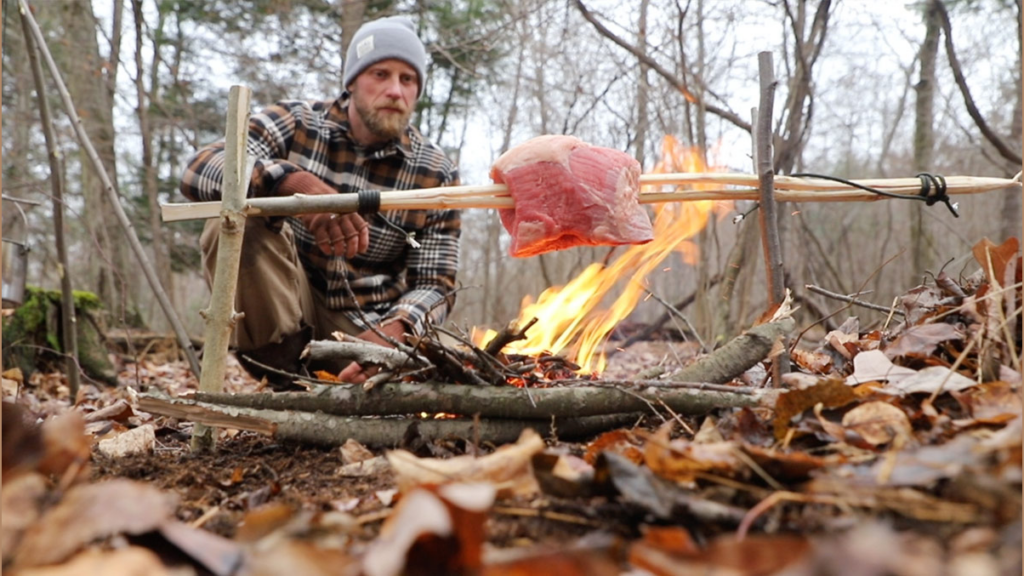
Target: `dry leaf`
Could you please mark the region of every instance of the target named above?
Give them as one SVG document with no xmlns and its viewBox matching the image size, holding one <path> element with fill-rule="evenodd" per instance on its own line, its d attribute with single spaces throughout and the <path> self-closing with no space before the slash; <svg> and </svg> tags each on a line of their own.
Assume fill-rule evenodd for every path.
<svg viewBox="0 0 1024 576">
<path fill-rule="evenodd" d="M 370 450 L 354 439 L 350 438 L 339 449 L 341 455 L 342 463 L 347 465 L 367 460 L 374 458 L 374 454 Z"/>
<path fill-rule="evenodd" d="M 934 393 L 937 389 L 946 392 L 960 391 L 977 385 L 976 381 L 966 377 L 943 366 L 930 366 L 908 377 L 892 380 L 880 390 L 885 392 L 898 394 L 925 393 Z"/>
<path fill-rule="evenodd" d="M 545 452 L 535 455 L 532 459 L 534 474 L 542 491 L 546 494 L 564 497 L 581 497 L 591 494 L 594 477 L 594 467 L 584 460 L 570 454 L 555 454 Z"/>
<path fill-rule="evenodd" d="M 895 365 L 882 351 L 872 350 L 859 353 L 853 358 L 854 368 L 854 373 L 845 379 L 846 384 L 853 385 L 879 380 L 886 380 L 891 383 L 916 374 L 915 370 Z"/>
<path fill-rule="evenodd" d="M 908 417 L 901 409 L 884 402 L 876 401 L 863 404 L 847 412 L 843 417 L 842 424 L 848 430 L 854 432 L 871 445 L 876 446 L 889 443 L 898 437 L 909 439 L 912 433 L 912 427 Z"/>
<path fill-rule="evenodd" d="M 295 509 L 289 504 L 277 502 L 263 505 L 247 512 L 238 527 L 235 537 L 238 542 L 255 542 L 287 524 L 295 516 Z"/>
<path fill-rule="evenodd" d="M 736 444 L 732 442 L 720 442 L 704 444 L 696 444 L 685 439 L 669 440 L 669 432 L 673 426 L 671 422 L 660 427 L 648 440 L 644 449 L 644 462 L 648 468 L 660 477 L 681 482 L 694 482 L 697 472 L 705 472 L 731 476 L 742 464 L 735 454 Z"/>
<path fill-rule="evenodd" d="M 659 576 L 665 575 L 682 576 L 713 575 L 727 576 L 780 574 L 787 573 L 784 569 L 805 559 L 811 549 L 810 544 L 804 537 L 783 535 L 755 535 L 738 542 L 734 536 L 722 536 L 712 541 L 706 549 L 696 554 L 674 554 L 646 543 L 638 543 L 631 547 L 630 556 L 631 564 Z"/>
<path fill-rule="evenodd" d="M 686 528 L 679 526 L 642 526 L 643 542 L 657 548 L 674 554 L 689 555 L 699 553 L 700 548 Z"/>
<path fill-rule="evenodd" d="M 827 374 L 831 371 L 833 364 L 832 357 L 827 354 L 820 352 L 809 351 L 800 349 L 795 349 L 791 351 L 791 358 L 797 365 L 811 373 L 822 375 Z"/>
<path fill-rule="evenodd" d="M 791 390 L 779 395 L 775 405 L 775 415 L 773 423 L 775 439 L 780 440 L 785 437 L 791 420 L 798 415 L 820 403 L 826 408 L 836 408 L 847 404 L 856 400 L 856 396 L 849 386 L 838 380 L 830 379 L 820 381 L 817 385 L 799 390 Z"/>
<path fill-rule="evenodd" d="M 436 485 L 454 482 L 490 482 L 503 494 L 527 495 L 536 494 L 539 489 L 532 472 L 531 457 L 546 448 L 543 439 L 531 429 L 525 429 L 515 444 L 503 446 L 491 454 L 481 457 L 461 456 L 444 460 L 432 458 L 419 458 L 404 450 L 389 451 L 386 456 L 394 472 L 398 489 L 403 492 L 420 485 Z"/>
<path fill-rule="evenodd" d="M 894 342 L 885 349 L 885 356 L 891 359 L 910 354 L 921 355 L 931 355 L 940 343 L 952 340 L 963 340 L 963 334 L 952 325 L 943 323 L 935 323 L 933 324 L 924 324 L 910 327 L 901 333 Z"/>
<path fill-rule="evenodd" d="M 355 560 L 344 552 L 334 549 L 322 547 L 314 543 L 295 539 L 276 540 L 270 547 L 257 547 L 247 554 L 238 576 L 279 576 L 283 574 L 297 576 L 336 576 L 350 573 L 349 568 L 355 565 Z"/>
<path fill-rule="evenodd" d="M 110 458 L 121 458 L 127 456 L 152 452 L 156 442 L 155 429 L 151 423 L 122 433 L 112 438 L 101 440 L 97 447 L 99 452 Z"/>
<path fill-rule="evenodd" d="M 955 399 L 967 410 L 975 420 L 996 423 L 1009 420 L 1022 415 L 1022 402 L 1020 393 L 1012 386 L 1005 382 L 997 381 L 980 385 L 965 392 L 951 392 Z"/>
<path fill-rule="evenodd" d="M 85 423 L 83 415 L 77 411 L 69 411 L 58 416 L 52 417 L 43 422 L 41 429 L 44 448 L 44 456 L 39 465 L 39 471 L 45 474 L 60 475 L 73 465 L 81 466 L 83 472 L 91 456 L 92 438 L 85 433 Z"/>
<path fill-rule="evenodd" d="M 712 416 L 707 416 L 703 421 L 698 431 L 694 436 L 693 441 L 696 444 L 707 444 L 721 442 L 725 440 L 718 428 L 716 419 Z"/>
<path fill-rule="evenodd" d="M 609 550 L 574 549 L 541 553 L 499 562 L 490 563 L 483 568 L 480 576 L 528 576 L 547 575 L 570 576 L 618 576 L 623 573 L 618 562 Z"/>
<path fill-rule="evenodd" d="M 47 511 L 41 519 L 27 530 L 15 558 L 16 566 L 25 567 L 56 563 L 65 560 L 83 546 L 96 539 L 122 533 L 136 535 L 153 530 L 173 515 L 177 501 L 176 495 L 160 491 L 150 485 L 123 479 L 116 479 L 100 483 L 73 487 L 57 505 Z"/>
<path fill-rule="evenodd" d="M 2 372 L 2 378 L 15 381 L 19 385 L 24 384 L 24 378 L 22 370 L 19 368 L 15 367 Z"/>
<path fill-rule="evenodd" d="M 588 444 L 583 459 L 589 464 L 593 465 L 596 461 L 599 454 L 604 451 L 611 451 L 622 455 L 635 463 L 640 463 L 643 459 L 639 440 L 634 433 L 624 428 L 603 433 Z"/>
<path fill-rule="evenodd" d="M 70 576 L 93 575 L 142 576 L 162 576 L 171 574 L 156 555 L 148 549 L 137 547 L 130 547 L 112 551 L 88 551 L 77 556 L 64 565 L 25 569 L 17 571 L 20 576 Z"/>
<path fill-rule="evenodd" d="M 487 483 L 470 484 L 448 484 L 434 491 L 416 487 L 405 494 L 385 523 L 377 540 L 372 543 L 363 558 L 363 573 L 367 576 L 395 576 L 408 572 L 407 566 L 415 566 L 418 573 L 454 574 L 478 570 L 481 565 L 481 549 L 486 516 L 495 496 L 495 488 Z"/>
<path fill-rule="evenodd" d="M 235 542 L 207 531 L 193 528 L 183 523 L 175 521 L 167 521 L 159 529 L 160 533 L 166 540 L 216 576 L 230 576 L 234 574 L 240 563 L 243 548 Z"/>
<path fill-rule="evenodd" d="M 4 481 L 19 473 L 34 470 L 43 455 L 43 447 L 41 431 L 31 415 L 23 406 L 9 402 L 2 402 L 2 470 Z"/>
<path fill-rule="evenodd" d="M 973 255 L 985 273 L 990 285 L 1004 286 L 1005 272 L 1007 266 L 1016 255 L 1019 248 L 1018 238 L 1011 237 L 1002 244 L 997 246 L 985 237 L 972 248 Z"/>
<path fill-rule="evenodd" d="M 355 478 L 358 477 L 374 477 L 389 472 L 391 469 L 388 460 L 383 456 L 377 456 L 367 460 L 357 461 L 342 466 L 337 469 L 336 475 L 343 477 Z"/>
<path fill-rule="evenodd" d="M 38 519 L 46 496 L 48 491 L 45 479 L 39 474 L 33 472 L 10 479 L 4 479 L 2 490 L 2 503 L 0 503 L 0 515 L 2 515 L 0 547 L 2 551 L 2 560 L 5 565 L 13 556 L 24 531 Z"/>
</svg>

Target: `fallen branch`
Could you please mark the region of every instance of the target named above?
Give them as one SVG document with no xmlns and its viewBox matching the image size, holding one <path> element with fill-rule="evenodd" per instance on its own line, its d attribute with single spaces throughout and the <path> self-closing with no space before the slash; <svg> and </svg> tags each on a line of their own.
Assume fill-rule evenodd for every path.
<svg viewBox="0 0 1024 576">
<path fill-rule="evenodd" d="M 345 417 L 319 413 L 253 409 L 204 403 L 186 399 L 172 399 L 153 396 L 141 396 L 138 409 L 151 413 L 176 417 L 211 426 L 255 431 L 271 435 L 279 440 L 330 446 L 339 446 L 352 439 L 371 447 L 389 447 L 399 445 L 411 426 L 415 425 L 418 436 L 427 441 L 449 437 L 464 438 L 477 438 L 481 441 L 499 444 L 514 442 L 526 428 L 532 428 L 544 435 L 556 436 L 565 440 L 583 438 L 608 430 L 628 425 L 636 420 L 637 414 L 621 414 L 560 419 L 514 420 L 494 420 L 395 418 L 384 419 Z"/>
<path fill-rule="evenodd" d="M 735 338 L 716 351 L 699 359 L 672 376 L 672 381 L 696 381 L 714 383 L 724 383 L 738 376 L 765 358 L 771 351 L 776 341 L 793 330 L 796 322 L 789 317 L 756 326 Z"/>
<path fill-rule="evenodd" d="M 865 308 L 882 312 L 887 314 L 891 312 L 896 315 L 903 317 L 905 313 L 900 310 L 863 301 L 850 296 L 845 295 L 832 292 L 814 285 L 805 285 L 806 290 L 834 299 Z"/>
<path fill-rule="evenodd" d="M 580 386 L 524 389 L 511 386 L 476 386 L 441 384 L 388 383 L 366 392 L 356 385 L 331 386 L 316 394 L 301 392 L 243 394 L 221 394 L 199 393 L 194 396 L 196 401 L 258 409 L 287 410 L 324 413 L 342 416 L 357 416 L 432 413 L 442 413 L 489 418 L 538 419 L 554 417 L 576 417 L 623 413 L 650 412 L 649 403 L 663 402 L 674 411 L 686 414 L 703 414 L 717 408 L 755 406 L 760 403 L 761 393 L 740 393 L 706 389 L 682 388 L 660 388 L 654 385 L 639 387 L 615 386 Z"/>
<path fill-rule="evenodd" d="M 363 364 L 370 364 L 384 367 L 390 370 L 396 370 L 406 366 L 421 367 L 427 365 L 427 361 L 416 356 L 411 356 L 399 350 L 368 342 L 345 342 L 325 340 L 320 342 L 314 340 L 309 343 L 301 356 L 308 357 L 313 362 L 338 362 L 353 361 Z"/>
</svg>

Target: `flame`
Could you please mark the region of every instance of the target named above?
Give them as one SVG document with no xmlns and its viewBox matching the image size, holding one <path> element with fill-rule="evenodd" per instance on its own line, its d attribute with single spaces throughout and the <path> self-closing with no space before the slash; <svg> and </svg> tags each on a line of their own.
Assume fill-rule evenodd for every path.
<svg viewBox="0 0 1024 576">
<path fill-rule="evenodd" d="M 592 264 L 577 277 L 564 286 L 547 288 L 533 303 L 528 295 L 524 300 L 516 323 L 521 326 L 536 316 L 538 322 L 526 333 L 527 339 L 511 343 L 505 349 L 510 352 L 527 355 L 569 352 L 568 356 L 581 367 L 580 373 L 601 373 L 607 363 L 603 349 L 608 335 L 617 324 L 631 313 L 645 293 L 645 278 L 674 251 L 680 253 L 684 262 L 692 265 L 700 260 L 699 246 L 687 240 L 703 229 L 712 213 L 728 207 L 714 201 L 662 202 L 655 205 L 654 240 L 647 244 L 632 246 L 607 266 Z M 682 145 L 669 134 L 663 139 L 661 160 L 652 169 L 651 173 L 708 172 L 700 150 Z M 603 299 L 625 277 L 630 278 L 609 309 L 598 309 Z M 496 334 L 493 330 L 474 334 L 474 340 L 483 346 Z M 695 188 L 714 185 L 695 184 Z"/>
</svg>

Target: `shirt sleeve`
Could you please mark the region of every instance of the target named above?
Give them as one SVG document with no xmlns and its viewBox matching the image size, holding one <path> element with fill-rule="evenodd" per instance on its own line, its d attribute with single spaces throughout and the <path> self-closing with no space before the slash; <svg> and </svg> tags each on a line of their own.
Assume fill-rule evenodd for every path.
<svg viewBox="0 0 1024 576">
<path fill-rule="evenodd" d="M 439 325 L 443 323 L 454 304 L 456 275 L 459 267 L 459 246 L 461 231 L 461 213 L 457 210 L 430 210 L 428 214 L 426 223 L 416 239 L 422 246 L 410 250 L 406 275 L 409 290 L 398 299 L 386 315 L 385 321 L 394 318 L 402 320 L 411 328 L 414 334 L 422 334 L 428 321 L 432 324 Z M 453 178 L 446 186 L 459 186 L 458 174 L 453 172 Z"/>
<path fill-rule="evenodd" d="M 246 146 L 248 157 L 256 159 L 246 197 L 265 197 L 275 195 L 277 186 L 287 174 L 300 170 L 298 166 L 286 160 L 297 130 L 303 130 L 304 123 L 303 104 L 298 102 L 283 102 L 270 107 L 250 117 Z M 193 201 L 220 201 L 222 192 L 225 155 L 225 144 L 223 140 L 202 148 L 192 157 L 181 179 L 180 190 L 185 197 Z"/>
</svg>

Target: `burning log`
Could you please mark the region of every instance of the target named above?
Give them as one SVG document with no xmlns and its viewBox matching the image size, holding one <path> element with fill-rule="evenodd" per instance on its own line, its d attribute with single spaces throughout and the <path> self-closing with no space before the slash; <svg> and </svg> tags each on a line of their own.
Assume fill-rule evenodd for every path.
<svg viewBox="0 0 1024 576">
<path fill-rule="evenodd" d="M 604 431 L 628 425 L 636 420 L 637 414 L 620 414 L 559 419 L 548 418 L 533 420 L 489 420 L 400 418 L 376 419 L 338 416 L 320 413 L 255 409 L 200 402 L 194 400 L 163 398 L 153 395 L 143 395 L 139 401 L 139 409 L 148 412 L 188 420 L 205 425 L 253 431 L 271 435 L 280 440 L 331 446 L 341 445 L 351 438 L 367 446 L 380 447 L 398 446 L 413 425 L 418 435 L 426 441 L 451 437 L 472 439 L 499 444 L 514 442 L 525 428 L 529 428 L 566 440 L 588 437 Z"/>
</svg>

